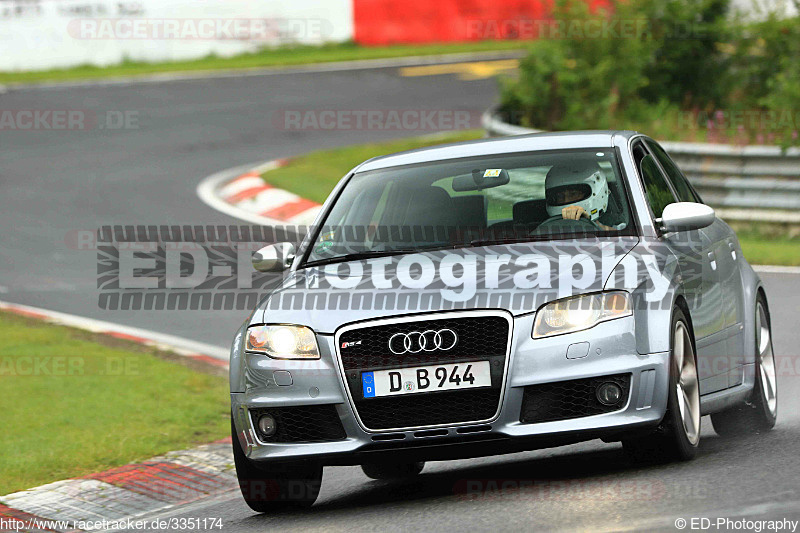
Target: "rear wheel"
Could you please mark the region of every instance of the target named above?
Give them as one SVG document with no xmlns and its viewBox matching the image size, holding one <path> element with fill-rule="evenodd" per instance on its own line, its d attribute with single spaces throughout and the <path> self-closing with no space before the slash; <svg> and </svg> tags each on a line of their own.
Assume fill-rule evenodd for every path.
<svg viewBox="0 0 800 533">
<path fill-rule="evenodd" d="M 671 350 L 669 388 L 666 414 L 656 431 L 649 435 L 623 440 L 624 451 L 636 462 L 660 462 L 672 460 L 689 460 L 695 457 L 699 443 L 701 422 L 699 384 L 694 346 L 690 326 L 681 308 L 674 307 L 671 325 Z"/>
<path fill-rule="evenodd" d="M 756 302 L 755 318 L 756 333 L 755 338 L 756 355 L 755 364 L 755 382 L 753 392 L 749 401 L 728 410 L 711 415 L 712 423 L 716 432 L 722 436 L 727 436 L 767 431 L 774 427 L 777 416 L 777 381 L 776 368 L 773 350 L 770 321 L 765 298 L 760 294 Z"/>
<path fill-rule="evenodd" d="M 316 500 L 320 490 L 322 478 L 322 465 L 305 464 L 294 467 L 262 467 L 247 458 L 242 449 L 232 421 L 231 425 L 233 454 L 240 490 L 247 505 L 256 512 L 271 512 L 310 507 Z"/>
<path fill-rule="evenodd" d="M 397 479 L 408 478 L 413 477 L 421 473 L 425 464 L 424 462 L 412 462 L 410 463 L 379 463 L 363 464 L 361 467 L 364 473 L 369 477 L 376 480 Z"/>
</svg>

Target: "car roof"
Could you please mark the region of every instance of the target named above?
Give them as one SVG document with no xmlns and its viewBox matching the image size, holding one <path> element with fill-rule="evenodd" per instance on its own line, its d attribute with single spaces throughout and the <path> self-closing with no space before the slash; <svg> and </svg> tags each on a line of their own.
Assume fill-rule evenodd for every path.
<svg viewBox="0 0 800 533">
<path fill-rule="evenodd" d="M 358 172 L 374 170 L 397 166 L 459 158 L 543 150 L 592 148 L 613 147 L 615 135 L 626 139 L 639 134 L 635 131 L 623 130 L 598 130 L 590 131 L 550 132 L 484 139 L 446 144 L 411 150 L 373 158 L 363 163 L 356 168 Z"/>
</svg>

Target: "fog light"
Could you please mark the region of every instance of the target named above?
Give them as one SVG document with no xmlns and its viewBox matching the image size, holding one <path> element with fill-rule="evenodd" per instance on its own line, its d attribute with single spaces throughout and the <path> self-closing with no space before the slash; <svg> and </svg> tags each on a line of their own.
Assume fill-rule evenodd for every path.
<svg viewBox="0 0 800 533">
<path fill-rule="evenodd" d="M 615 405 L 622 399 L 622 390 L 620 386 L 615 383 L 607 382 L 599 386 L 596 391 L 596 396 L 599 402 L 605 405 Z"/>
<path fill-rule="evenodd" d="M 277 424 L 275 419 L 272 415 L 268 414 L 264 414 L 259 417 L 258 422 L 258 427 L 260 432 L 263 436 L 270 437 L 276 433 L 277 429 Z"/>
</svg>

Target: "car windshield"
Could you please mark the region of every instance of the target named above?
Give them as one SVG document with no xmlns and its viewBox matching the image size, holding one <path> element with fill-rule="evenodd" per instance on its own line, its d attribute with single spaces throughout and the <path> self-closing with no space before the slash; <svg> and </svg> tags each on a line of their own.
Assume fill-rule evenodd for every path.
<svg viewBox="0 0 800 533">
<path fill-rule="evenodd" d="M 312 241 L 306 264 L 319 263 L 437 249 L 458 248 L 515 242 L 561 239 L 591 235 L 632 235 L 631 212 L 614 151 L 608 148 L 530 152 L 456 159 L 409 165 L 356 173 L 345 185 Z"/>
</svg>

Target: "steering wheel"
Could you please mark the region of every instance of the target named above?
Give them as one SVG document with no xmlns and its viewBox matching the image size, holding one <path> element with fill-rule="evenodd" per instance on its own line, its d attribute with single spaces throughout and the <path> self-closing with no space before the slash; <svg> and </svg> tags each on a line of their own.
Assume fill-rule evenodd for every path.
<svg viewBox="0 0 800 533">
<path fill-rule="evenodd" d="M 536 235 L 552 233 L 558 233 L 564 226 L 570 226 L 570 232 L 579 230 L 578 226 L 582 226 L 587 230 L 590 228 L 595 231 L 601 228 L 587 218 L 582 217 L 577 220 L 571 219 L 565 219 L 560 215 L 556 215 L 547 219 L 538 225 L 529 235 Z"/>
</svg>

